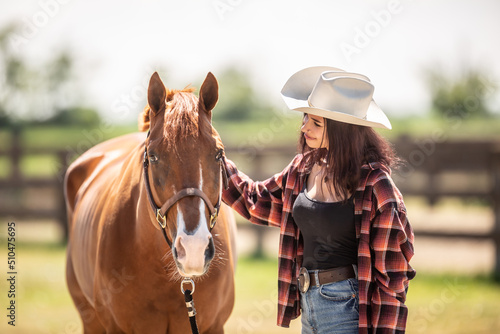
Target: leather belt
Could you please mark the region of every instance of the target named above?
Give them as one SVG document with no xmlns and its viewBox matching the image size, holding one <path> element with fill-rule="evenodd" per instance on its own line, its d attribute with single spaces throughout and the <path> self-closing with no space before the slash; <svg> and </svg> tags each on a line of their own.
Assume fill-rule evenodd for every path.
<svg viewBox="0 0 500 334">
<path fill-rule="evenodd" d="M 305 267 L 301 267 L 298 279 L 298 282 L 300 291 L 304 293 L 307 292 L 310 286 L 314 286 L 318 287 L 321 285 L 340 281 L 345 280 L 351 278 L 355 278 L 356 276 L 353 266 L 347 266 L 324 270 L 316 270 L 308 271 Z"/>
</svg>

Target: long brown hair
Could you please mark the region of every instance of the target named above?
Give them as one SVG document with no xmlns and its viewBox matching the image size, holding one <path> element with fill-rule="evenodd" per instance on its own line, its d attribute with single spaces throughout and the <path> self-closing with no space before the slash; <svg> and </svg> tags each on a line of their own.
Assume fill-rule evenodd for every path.
<svg viewBox="0 0 500 334">
<path fill-rule="evenodd" d="M 328 187 L 330 194 L 347 201 L 350 195 L 355 191 L 358 186 L 360 175 L 362 165 L 372 162 L 379 162 L 388 167 L 388 168 L 395 167 L 399 164 L 400 160 L 396 155 L 391 144 L 371 127 L 355 125 L 336 121 L 324 118 L 325 123 L 324 130 L 327 134 L 328 145 L 329 149 L 323 148 L 317 149 L 313 149 L 308 146 L 302 132 L 299 139 L 299 153 L 313 152 L 306 155 L 306 168 L 310 170 L 316 162 L 322 167 L 322 177 L 325 182 L 330 182 L 333 187 Z"/>
</svg>

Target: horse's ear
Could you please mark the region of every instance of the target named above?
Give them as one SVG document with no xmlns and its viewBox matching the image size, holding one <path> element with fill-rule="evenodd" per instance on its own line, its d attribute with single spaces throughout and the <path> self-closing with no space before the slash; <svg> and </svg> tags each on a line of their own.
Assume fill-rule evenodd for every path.
<svg viewBox="0 0 500 334">
<path fill-rule="evenodd" d="M 154 114 L 158 113 L 165 105 L 166 93 L 166 89 L 157 72 L 155 72 L 151 77 L 149 82 L 148 93 L 148 103 L 151 110 Z"/>
<path fill-rule="evenodd" d="M 214 75 L 210 71 L 206 77 L 200 89 L 199 98 L 201 105 L 203 105 L 206 111 L 209 112 L 214 108 L 218 100 L 218 83 Z"/>
</svg>

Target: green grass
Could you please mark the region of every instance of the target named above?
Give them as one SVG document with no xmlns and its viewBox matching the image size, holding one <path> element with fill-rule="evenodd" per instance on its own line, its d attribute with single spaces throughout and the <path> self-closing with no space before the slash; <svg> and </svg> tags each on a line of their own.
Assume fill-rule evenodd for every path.
<svg viewBox="0 0 500 334">
<path fill-rule="evenodd" d="M 52 155 L 30 155 L 22 158 L 21 163 L 21 171 L 22 175 L 27 175 L 41 177 L 45 176 L 49 177 L 52 176 L 58 172 L 60 165 L 56 156 Z"/>
<path fill-rule="evenodd" d="M 220 134 L 225 144 L 232 147 L 246 144 L 263 146 L 289 144 L 295 145 L 298 137 L 301 119 L 300 115 L 291 114 L 285 115 L 277 112 L 270 114 L 268 119 L 236 122 L 214 121 L 214 126 Z M 412 137 L 420 137 L 440 135 L 442 139 L 459 139 L 497 138 L 500 131 L 500 118 L 460 120 L 450 119 L 442 119 L 430 117 L 423 118 L 419 117 L 395 118 L 392 119 L 393 130 L 377 130 L 387 138 L 395 138 L 404 135 Z M 32 126 L 24 129 L 22 135 L 22 146 L 28 148 L 42 148 L 46 147 L 62 149 L 78 147 L 84 149 L 92 146 L 104 140 L 128 133 L 137 131 L 137 124 L 123 125 L 114 125 L 105 124 L 91 129 L 72 126 L 68 127 L 46 126 Z M 0 129 L 0 149 L 7 149 L 10 145 L 9 129 Z"/>
<path fill-rule="evenodd" d="M 45 126 L 33 127 L 23 130 L 22 139 L 22 143 L 24 147 L 35 149 L 38 148 L 48 148 L 61 149 L 76 148 L 87 149 L 105 140 L 129 133 L 137 131 L 137 126 L 107 125 L 103 125 L 91 129 L 76 127 L 65 127 Z"/>
<path fill-rule="evenodd" d="M 500 285 L 491 278 L 482 276 L 467 276 L 447 274 L 432 274 L 420 273 L 410 285 L 407 303 L 410 311 L 408 326 L 408 333 L 495 333 L 500 329 L 500 305 L 498 301 L 500 297 Z"/>
<path fill-rule="evenodd" d="M 9 176 L 11 172 L 11 167 L 10 162 L 7 158 L 7 157 L 0 156 L 0 178 L 5 178 Z"/>
<path fill-rule="evenodd" d="M 417 277 L 411 282 L 407 302 L 410 312 L 407 333 L 495 333 L 500 329 L 500 303 L 500 285 L 488 277 L 481 277 L 447 274 L 418 273 Z M 64 277 L 65 259 L 65 247 L 57 244 L 18 244 L 17 249 L 17 260 L 18 281 L 16 301 L 18 308 L 16 328 L 8 327 L 5 315 L 0 323 L 0 333 L 79 333 L 80 324 L 78 315 L 67 291 Z M 283 329 L 276 326 L 277 259 L 264 259 L 240 258 L 236 272 L 236 303 L 231 317 L 226 326 L 226 333 L 300 333 L 300 320 L 293 321 L 291 329 Z M 0 285 L 0 304 L 4 310 L 8 302 L 6 279 L 2 279 Z M 5 242 L 1 242 L 0 263 L 6 263 Z"/>
<path fill-rule="evenodd" d="M 7 320 L 1 320 L 0 325 L 0 332 L 5 333 L 66 333 L 66 327 L 70 328 L 73 323 L 78 325 L 77 312 L 72 306 L 71 300 L 66 288 L 64 279 L 65 247 L 58 245 L 27 245 L 19 244 L 16 248 L 16 269 L 17 273 L 16 300 L 16 323 L 15 330 L 7 324 Z M 6 305 L 9 301 L 5 292 L 7 291 L 6 281 L 2 278 L 0 301 L 1 305 Z M 2 241 L 2 263 L 6 263 L 6 244 Z M 1 319 L 7 319 L 3 315 Z"/>
<path fill-rule="evenodd" d="M 260 146 L 295 145 L 300 131 L 301 117 L 293 116 L 284 116 L 280 114 L 272 114 L 269 119 L 249 122 L 214 122 L 214 126 L 220 134 L 223 141 L 226 146 L 236 147 L 245 145 L 252 146 L 256 145 Z"/>
<path fill-rule="evenodd" d="M 468 119 L 464 120 L 449 118 L 425 117 L 410 117 L 406 118 L 391 118 L 392 130 L 378 130 L 381 134 L 390 139 L 396 138 L 402 136 L 409 136 L 415 138 L 425 138 L 423 137 L 439 138 L 439 140 L 449 140 L 468 139 L 472 140 L 483 139 L 497 139 L 500 132 L 500 118 L 482 119 Z"/>
</svg>

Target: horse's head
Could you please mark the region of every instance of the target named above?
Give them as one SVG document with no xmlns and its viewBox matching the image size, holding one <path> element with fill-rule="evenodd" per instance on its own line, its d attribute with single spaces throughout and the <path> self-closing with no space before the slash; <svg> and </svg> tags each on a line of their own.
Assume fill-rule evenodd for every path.
<svg viewBox="0 0 500 334">
<path fill-rule="evenodd" d="M 223 146 L 219 136 L 211 124 L 211 112 L 218 100 L 218 86 L 216 78 L 209 72 L 201 87 L 198 98 L 192 93 L 193 89 L 186 89 L 178 91 L 166 89 L 157 73 L 154 73 L 150 80 L 148 91 L 148 107 L 144 110 L 142 131 L 149 127 L 150 133 L 145 145 L 145 171 L 150 190 L 150 201 L 158 205 L 159 212 L 150 211 L 150 217 L 157 228 L 161 230 L 163 225 L 166 238 L 171 244 L 172 252 L 178 271 L 181 275 L 190 277 L 203 275 L 207 270 L 215 254 L 215 247 L 211 232 L 214 214 L 218 213 L 222 188 L 222 162 Z"/>
</svg>

